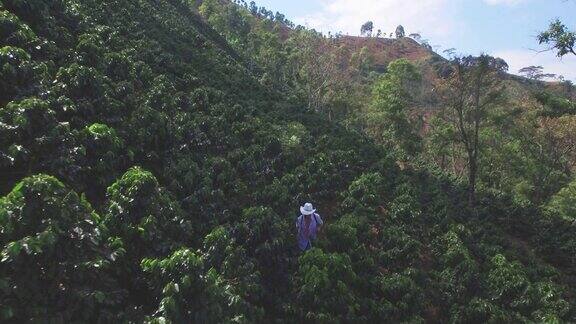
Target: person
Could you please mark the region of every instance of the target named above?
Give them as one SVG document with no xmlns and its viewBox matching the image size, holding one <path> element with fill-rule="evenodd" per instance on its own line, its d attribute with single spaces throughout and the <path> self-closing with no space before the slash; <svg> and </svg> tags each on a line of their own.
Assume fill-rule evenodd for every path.
<svg viewBox="0 0 576 324">
<path fill-rule="evenodd" d="M 312 246 L 312 241 L 315 240 L 323 225 L 323 221 L 319 214 L 316 213 L 316 210 L 311 203 L 306 203 L 300 207 L 300 211 L 301 215 L 297 218 L 296 223 L 296 227 L 298 232 L 297 237 L 298 243 L 298 247 L 303 251 L 309 250 Z"/>
</svg>

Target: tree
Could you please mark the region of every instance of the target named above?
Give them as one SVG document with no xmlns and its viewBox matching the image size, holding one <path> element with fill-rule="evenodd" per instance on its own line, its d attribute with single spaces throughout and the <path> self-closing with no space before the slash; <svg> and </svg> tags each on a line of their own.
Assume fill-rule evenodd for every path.
<svg viewBox="0 0 576 324">
<path fill-rule="evenodd" d="M 485 55 L 477 57 L 471 56 L 456 58 L 452 61 L 453 71 L 446 81 L 444 97 L 447 103 L 448 110 L 445 116 L 457 131 L 455 141 L 463 145 L 466 155 L 469 186 L 468 190 L 469 202 L 472 207 L 475 203 L 476 185 L 479 165 L 478 160 L 482 144 L 480 140 L 480 131 L 485 125 L 488 111 L 502 101 L 504 88 L 502 84 L 501 73 L 507 71 L 508 65 L 501 59 Z"/>
<path fill-rule="evenodd" d="M 431 46 L 428 40 L 423 40 L 421 43 L 422 47 L 423 47 L 428 50 L 430 51 L 434 51 L 433 50 L 432 44 Z"/>
<path fill-rule="evenodd" d="M 376 37 L 379 38 L 382 36 L 382 32 L 381 29 L 378 29 Z"/>
<path fill-rule="evenodd" d="M 342 89 L 345 81 L 345 74 L 340 67 L 337 54 L 332 51 L 328 40 L 311 31 L 304 30 L 293 35 L 289 41 L 293 44 L 295 49 L 289 58 L 290 62 L 287 66 L 291 71 L 290 77 L 295 81 L 298 91 L 302 93 L 311 111 L 326 112 L 331 119 L 332 113 L 328 104 L 333 95 L 337 94 L 339 89 Z"/>
<path fill-rule="evenodd" d="M 373 89 L 373 97 L 368 116 L 368 132 L 376 141 L 394 146 L 404 160 L 414 156 L 420 151 L 421 139 L 419 138 L 417 129 L 409 119 L 408 108 L 413 93 L 417 91 L 421 78 L 414 65 L 405 59 L 400 59 L 389 64 L 387 73 L 380 78 L 376 83 Z"/>
<path fill-rule="evenodd" d="M 422 37 L 421 38 L 421 34 L 417 33 L 413 33 L 409 35 L 409 37 L 417 41 L 420 41 Z"/>
<path fill-rule="evenodd" d="M 548 30 L 545 31 L 539 34 L 537 37 L 539 44 L 545 44 L 550 45 L 549 50 L 557 50 L 557 56 L 561 57 L 571 53 L 571 54 L 576 55 L 576 50 L 575 46 L 576 40 L 576 32 L 568 30 L 568 29 L 561 21 L 557 19 L 550 24 Z"/>
<path fill-rule="evenodd" d="M 373 58 L 371 53 L 367 46 L 363 46 L 359 52 L 353 54 L 350 59 L 350 62 L 360 74 L 366 76 L 369 74 L 370 70 L 373 65 Z"/>
<path fill-rule="evenodd" d="M 253 1 L 251 1 L 249 5 L 249 10 L 252 15 L 256 16 L 258 13 L 258 8 L 255 2 Z"/>
<path fill-rule="evenodd" d="M 443 49 L 443 53 L 447 55 L 449 58 L 453 58 L 456 54 L 456 49 L 454 48 L 449 48 L 444 50 Z"/>
<path fill-rule="evenodd" d="M 542 66 L 530 66 L 522 68 L 517 73 L 521 74 L 530 79 L 538 79 L 537 75 L 538 76 L 542 74 L 543 68 Z"/>
<path fill-rule="evenodd" d="M 528 67 L 521 68 L 518 72 L 518 73 L 523 75 L 529 79 L 534 80 L 541 80 L 547 78 L 553 78 L 557 75 L 553 74 L 543 72 L 543 67 L 541 66 L 526 66 Z"/>
<path fill-rule="evenodd" d="M 361 35 L 370 37 L 372 33 L 374 26 L 373 22 L 372 21 L 368 21 L 361 26 Z"/>
<path fill-rule="evenodd" d="M 572 115 L 567 115 L 556 118 L 545 117 L 540 120 L 540 127 L 538 130 L 539 139 L 544 143 L 543 147 L 547 148 L 546 154 L 553 162 L 558 169 L 563 171 L 566 175 L 571 175 L 576 167 L 576 132 L 573 130 L 576 129 L 576 116 Z"/>
<path fill-rule="evenodd" d="M 274 21 L 278 22 L 282 24 L 284 24 L 286 20 L 286 16 L 283 14 L 277 11 L 275 14 L 274 19 Z"/>
<path fill-rule="evenodd" d="M 560 277 L 554 266 L 576 270 L 576 226 L 553 213 L 543 216 L 539 208 L 525 208 L 509 201 L 507 194 L 485 195 L 477 217 L 466 218 L 465 192 L 454 178 L 428 169 L 418 155 L 410 169 L 402 170 L 396 151 L 406 155 L 419 145 L 419 114 L 412 97 L 420 88 L 407 61 L 391 64 L 379 77 L 370 59 L 371 49 L 351 49 L 346 40 L 329 40 L 303 27 L 292 31 L 270 19 L 272 12 L 257 7 L 256 17 L 230 1 L 152 0 L 124 1 L 0 0 L 0 227 L 0 323 L 55 322 L 184 323 L 337 322 L 349 323 L 452 322 L 574 322 L 576 287 Z M 314 249 L 304 254 L 294 254 L 294 211 L 303 200 L 317 202 L 326 214 L 326 229 Z M 13 19 L 3 19 L 4 12 L 11 12 L 42 35 L 37 41 L 12 33 Z M 418 62 L 430 78 L 436 70 L 450 70 L 450 64 L 435 55 L 429 62 Z M 383 145 L 357 131 L 365 121 L 373 124 Z M 531 136 L 544 111 L 523 108 L 518 115 L 533 115 Z M 559 148 L 569 144 L 572 126 L 566 125 L 566 134 L 553 133 Z M 354 112 L 332 123 L 329 116 L 340 109 Z M 454 136 L 451 127 L 438 137 L 438 146 Z M 497 130 L 518 131 L 512 117 Z M 479 141 L 492 140 L 493 118 Z M 502 154 L 503 165 L 526 161 Z M 555 177 L 543 176 L 541 181 L 562 188 Z M 361 109 L 371 105 L 372 120 L 364 120 Z M 363 100 L 373 84 L 376 89 L 373 102 Z M 191 13 L 202 3 L 205 21 Z M 492 114 L 519 112 L 515 107 L 503 107 Z M 463 146 L 448 140 L 446 144 L 464 154 Z M 495 254 L 506 255 L 506 262 L 490 262 Z M 521 249 L 510 242 L 521 232 Z M 273 82 L 263 83 L 265 72 Z M 545 284 L 553 280 L 560 290 Z M 440 79 L 425 80 L 439 86 Z M 462 170 L 464 157 L 456 157 Z M 537 143 L 538 135 L 526 137 Z M 248 67 L 253 59 L 259 68 Z"/>
<path fill-rule="evenodd" d="M 395 31 L 396 38 L 401 38 L 405 37 L 405 30 L 403 26 L 402 25 L 398 25 Z"/>
<path fill-rule="evenodd" d="M 546 207 L 551 211 L 570 221 L 576 221 L 576 181 L 572 181 L 572 182 L 558 192 L 557 194 L 552 197 Z"/>
</svg>

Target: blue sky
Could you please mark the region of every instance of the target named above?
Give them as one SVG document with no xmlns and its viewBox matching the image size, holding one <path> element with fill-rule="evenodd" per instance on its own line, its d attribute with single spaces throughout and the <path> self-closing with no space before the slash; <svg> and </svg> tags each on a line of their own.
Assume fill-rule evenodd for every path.
<svg viewBox="0 0 576 324">
<path fill-rule="evenodd" d="M 289 0 L 261 0 L 256 3 L 274 11 L 280 11 L 297 24 L 301 24 L 325 32 L 336 32 L 341 31 L 345 34 L 358 35 L 362 23 L 369 20 L 374 22 L 375 28 L 388 33 L 392 32 L 398 24 L 402 24 L 408 33 L 418 32 L 433 45 L 440 45 L 439 52 L 447 48 L 456 48 L 459 54 L 475 54 L 486 53 L 504 58 L 510 65 L 510 72 L 516 72 L 519 68 L 530 65 L 542 65 L 546 72 L 560 74 L 576 82 L 576 56 L 566 56 L 561 60 L 555 57 L 555 53 L 536 53 L 540 48 L 535 38 L 539 31 L 545 29 L 551 20 L 559 18 L 572 29 L 576 29 L 576 1 L 572 0 Z"/>
</svg>

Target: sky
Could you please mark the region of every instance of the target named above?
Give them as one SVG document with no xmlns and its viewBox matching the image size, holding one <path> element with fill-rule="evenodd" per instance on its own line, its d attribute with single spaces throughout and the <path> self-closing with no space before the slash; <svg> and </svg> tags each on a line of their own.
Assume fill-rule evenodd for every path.
<svg viewBox="0 0 576 324">
<path fill-rule="evenodd" d="M 568 55 L 561 59 L 557 58 L 555 52 L 540 52 L 545 48 L 538 45 L 536 38 L 538 32 L 546 29 L 551 20 L 559 18 L 572 30 L 576 30 L 576 0 L 287 0 L 258 0 L 257 4 L 275 12 L 279 11 L 295 23 L 324 32 L 341 33 L 351 35 L 359 35 L 361 25 L 367 21 L 374 21 L 374 31 L 379 29 L 389 34 L 400 24 L 404 26 L 407 34 L 418 33 L 432 45 L 436 47 L 437 52 L 441 54 L 444 49 L 455 48 L 458 53 L 464 55 L 478 55 L 484 53 L 503 58 L 509 63 L 511 73 L 515 73 L 522 67 L 533 65 L 544 67 L 544 72 L 558 74 L 576 82 L 576 56 Z"/>
</svg>

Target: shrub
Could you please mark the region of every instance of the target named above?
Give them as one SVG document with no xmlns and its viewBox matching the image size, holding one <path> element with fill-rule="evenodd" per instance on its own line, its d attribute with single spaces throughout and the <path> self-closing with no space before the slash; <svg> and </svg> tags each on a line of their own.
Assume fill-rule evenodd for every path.
<svg viewBox="0 0 576 324">
<path fill-rule="evenodd" d="M 496 254 L 490 261 L 491 268 L 487 275 L 487 289 L 491 298 L 498 301 L 506 307 L 515 308 L 523 308 L 524 304 L 528 302 L 528 298 L 527 294 L 530 283 L 524 272 L 520 263 L 516 262 L 509 262 L 502 254 Z"/>
<path fill-rule="evenodd" d="M 1 252 L 0 271 L 0 315 L 3 320 L 14 322 L 43 321 L 92 321 L 112 319 L 111 307 L 118 304 L 123 298 L 123 293 L 116 285 L 115 280 L 104 272 L 116 258 L 122 254 L 121 250 L 112 250 L 104 247 L 103 239 L 97 227 L 99 217 L 85 199 L 67 188 L 55 178 L 47 175 L 37 175 L 23 180 L 5 197 L 0 199 L 0 243 Z"/>
<path fill-rule="evenodd" d="M 188 249 L 181 249 L 176 251 L 166 259 L 144 259 L 141 263 L 142 269 L 149 279 L 150 285 L 161 298 L 155 313 L 148 317 L 147 322 L 156 323 L 168 322 L 173 323 L 191 322 L 198 323 L 243 321 L 253 321 L 257 319 L 259 312 L 253 312 L 249 310 L 250 306 L 238 296 L 232 287 L 213 269 L 206 271 L 201 257 Z M 256 318 L 251 318 L 250 314 L 254 314 Z"/>
<path fill-rule="evenodd" d="M 76 46 L 76 50 L 78 57 L 78 63 L 84 66 L 88 66 L 98 68 L 102 61 L 103 51 L 103 44 L 102 40 L 100 36 L 96 34 L 83 34 L 79 36 L 78 41 Z"/>
<path fill-rule="evenodd" d="M 379 283 L 382 292 L 386 301 L 392 305 L 391 309 L 390 320 L 394 322 L 406 321 L 413 322 L 423 322 L 423 318 L 419 314 L 423 308 L 423 304 L 424 294 L 422 288 L 417 285 L 415 281 L 411 277 L 411 271 L 408 267 L 403 273 L 394 273 L 382 276 Z"/>
<path fill-rule="evenodd" d="M 28 25 L 22 23 L 18 17 L 7 11 L 0 10 L 0 39 L 3 44 L 13 46 L 30 50 L 34 42 L 37 42 L 38 38 Z"/>
<path fill-rule="evenodd" d="M 24 50 L 20 48 L 11 46 L 5 46 L 0 48 L 0 106 L 4 105 L 9 101 L 15 99 L 16 96 L 25 94 L 33 84 L 34 76 L 33 66 L 30 55 Z"/>
<path fill-rule="evenodd" d="M 85 128 L 81 135 L 83 145 L 86 151 L 86 160 L 88 165 L 84 166 L 83 170 L 87 178 L 87 182 L 96 185 L 96 189 L 100 190 L 111 184 L 114 179 L 118 176 L 118 172 L 124 163 L 122 153 L 124 146 L 122 139 L 118 136 L 115 130 L 104 124 L 95 123 Z"/>
<path fill-rule="evenodd" d="M 299 262 L 299 267 L 296 278 L 296 287 L 297 300 L 300 307 L 299 314 L 302 320 L 322 322 L 337 322 L 355 320 L 359 306 L 351 287 L 357 279 L 356 275 L 352 269 L 350 258 L 346 254 L 330 253 L 325 253 L 318 249 L 314 248 L 300 257 Z"/>
<path fill-rule="evenodd" d="M 455 306 L 459 304 L 465 304 L 468 298 L 473 295 L 477 289 L 479 277 L 479 267 L 462 241 L 456 232 L 450 231 L 436 240 L 435 253 L 438 259 L 441 270 L 435 273 L 443 301 L 447 305 Z"/>
<path fill-rule="evenodd" d="M 356 209 L 363 210 L 361 209 L 374 211 L 377 206 L 385 205 L 387 198 L 382 190 L 385 181 L 379 173 L 370 173 L 368 174 L 364 174 L 353 181 L 350 185 L 343 201 L 343 206 L 352 210 Z"/>
<path fill-rule="evenodd" d="M 393 225 L 382 228 L 381 237 L 381 249 L 379 255 L 380 263 L 385 267 L 391 269 L 402 269 L 406 267 L 413 266 L 420 260 L 420 255 L 421 243 L 406 232 L 405 228 L 402 226 Z"/>
<path fill-rule="evenodd" d="M 103 222 L 111 236 L 120 237 L 126 243 L 128 256 L 137 260 L 147 256 L 160 256 L 165 255 L 175 248 L 198 239 L 194 237 L 191 221 L 185 219 L 178 203 L 173 200 L 169 193 L 159 186 L 157 179 L 149 172 L 137 167 L 133 167 L 107 189 L 108 206 Z"/>
<path fill-rule="evenodd" d="M 4 109 L 0 110 L 0 156 L 4 157 L 4 161 L 0 160 L 0 167 L 5 167 L 15 171 L 24 169 L 33 170 L 39 170 L 46 169 L 39 166 L 43 164 L 47 166 L 54 162 L 53 159 L 50 159 L 57 147 L 57 143 L 61 141 L 55 113 L 50 108 L 48 102 L 35 98 L 31 98 L 9 103 Z M 40 155 L 45 159 L 37 159 Z"/>
</svg>

